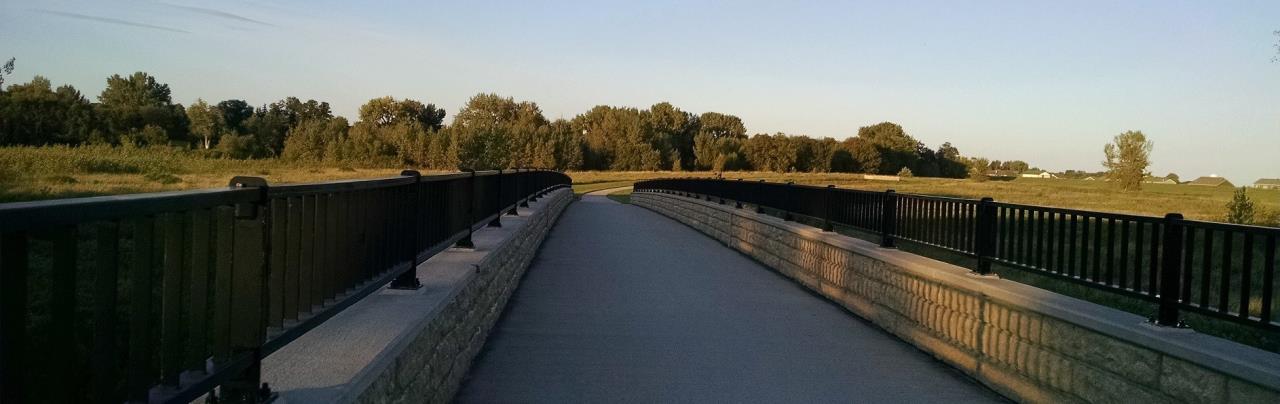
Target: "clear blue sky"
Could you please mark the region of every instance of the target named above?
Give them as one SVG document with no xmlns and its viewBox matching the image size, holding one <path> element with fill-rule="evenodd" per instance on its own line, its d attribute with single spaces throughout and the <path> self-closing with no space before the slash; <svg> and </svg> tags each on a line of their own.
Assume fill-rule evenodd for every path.
<svg viewBox="0 0 1280 404">
<path fill-rule="evenodd" d="M 291 96 L 329 101 L 337 113 L 350 117 L 366 99 L 386 95 L 430 101 L 452 112 L 477 92 L 493 92 L 539 103 L 549 118 L 569 118 L 598 104 L 644 107 L 665 100 L 691 112 L 718 111 L 741 116 L 751 133 L 774 132 L 846 138 L 863 125 L 889 120 L 932 147 L 949 140 L 966 155 L 1025 160 L 1047 169 L 1100 169 L 1103 145 L 1122 130 L 1141 129 L 1155 141 L 1153 172 L 1175 172 L 1186 178 L 1215 173 L 1242 184 L 1260 177 L 1280 177 L 1280 63 L 1272 63 L 1280 22 L 1280 1 L 1095 1 L 749 2 L 745 1 L 495 2 L 222 1 L 203 2 L 8 0 L 0 4 L 0 56 L 17 56 L 16 83 L 39 73 L 96 97 L 110 74 L 145 70 L 171 86 L 176 102 L 241 98 L 258 105 Z"/>
</svg>

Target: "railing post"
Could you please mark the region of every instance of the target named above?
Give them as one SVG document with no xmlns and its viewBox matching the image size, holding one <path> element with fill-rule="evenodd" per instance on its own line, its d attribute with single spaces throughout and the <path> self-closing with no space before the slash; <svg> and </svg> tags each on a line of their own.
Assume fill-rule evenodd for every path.
<svg viewBox="0 0 1280 404">
<path fill-rule="evenodd" d="M 266 317 L 264 313 L 269 313 L 267 279 L 270 269 L 267 264 L 271 249 L 268 185 L 265 179 L 257 177 L 233 177 L 229 184 L 230 188 L 258 188 L 261 194 L 254 203 L 239 204 L 235 207 L 233 231 L 235 235 L 233 248 L 231 301 L 232 325 L 229 342 L 234 353 L 247 353 L 252 358 L 249 366 L 239 373 L 231 376 L 220 388 L 222 401 L 237 403 L 259 403 L 271 401 L 275 396 L 266 383 L 261 382 L 262 345 L 266 329 Z"/>
<path fill-rule="evenodd" d="M 737 178 L 737 184 L 734 185 L 734 191 L 735 209 L 739 209 L 743 208 L 742 199 L 743 185 L 744 183 L 742 178 Z"/>
<path fill-rule="evenodd" d="M 496 177 L 497 179 L 497 186 L 494 198 L 499 211 L 487 225 L 489 227 L 502 227 L 501 218 L 503 214 L 502 210 L 502 195 L 504 188 L 504 175 L 502 169 L 498 169 Z"/>
<path fill-rule="evenodd" d="M 826 192 L 824 192 L 824 222 L 822 230 L 826 232 L 830 232 L 834 231 L 834 228 L 832 220 L 835 185 L 828 184 L 826 188 Z"/>
<path fill-rule="evenodd" d="M 881 228 L 881 241 L 880 246 L 884 248 L 893 248 L 895 244 L 893 236 L 896 230 L 897 206 L 897 196 L 895 191 L 891 189 L 886 191 L 882 205 Z"/>
<path fill-rule="evenodd" d="M 991 274 L 991 261 L 995 252 L 997 225 L 997 213 L 993 198 L 983 197 L 977 207 L 977 220 L 975 228 L 975 252 L 977 263 L 975 270 L 976 274 L 984 275 Z"/>
<path fill-rule="evenodd" d="M 473 229 L 476 221 L 475 204 L 475 200 L 476 174 L 475 170 L 468 170 L 470 173 L 466 195 L 467 205 L 467 217 L 466 228 L 467 234 L 455 243 L 455 247 L 465 249 L 474 249 L 475 247 L 472 238 Z"/>
<path fill-rule="evenodd" d="M 526 194 L 528 192 L 525 188 L 526 183 L 522 178 L 519 168 L 517 171 L 517 192 L 519 197 L 520 202 L 519 207 L 529 207 L 529 199 Z M 524 171 L 526 173 L 530 170 L 526 168 Z M 515 212 L 515 209 L 512 211 Z"/>
<path fill-rule="evenodd" d="M 512 205 L 505 214 L 513 216 L 518 216 L 518 208 L 522 204 L 519 202 L 523 199 L 523 195 L 521 187 L 522 181 L 520 177 L 520 169 L 516 168 L 514 174 L 509 175 L 514 175 L 513 179 L 516 185 L 514 188 L 515 193 Z"/>
<path fill-rule="evenodd" d="M 1156 324 L 1163 326 L 1178 327 L 1184 326 L 1180 320 L 1178 306 L 1180 298 L 1180 275 L 1184 232 L 1183 215 L 1176 213 L 1170 213 L 1165 216 L 1162 243 L 1162 251 L 1159 277 L 1160 283 L 1159 287 L 1160 293 Z"/>
<path fill-rule="evenodd" d="M 414 290 L 421 288 L 422 284 L 416 276 L 417 252 L 421 245 L 420 212 L 420 184 L 421 174 L 414 170 L 403 170 L 400 175 L 414 177 L 408 197 L 411 201 L 409 208 L 409 215 L 411 244 L 405 253 L 410 268 L 393 280 L 388 287 L 391 289 Z"/>
<path fill-rule="evenodd" d="M 758 199 L 756 206 L 756 213 L 761 214 L 765 214 L 766 212 L 763 206 L 758 200 L 764 198 L 764 189 L 765 180 L 763 179 L 758 180 L 756 185 L 757 191 L 756 195 Z"/>
<path fill-rule="evenodd" d="M 783 217 L 784 221 L 793 221 L 794 219 L 792 214 L 791 203 L 793 197 L 792 195 L 794 182 L 789 180 L 786 184 L 787 190 L 782 196 L 782 200 L 784 201 L 781 205 L 786 205 L 783 208 Z"/>
<path fill-rule="evenodd" d="M 718 189 L 717 190 L 718 203 L 722 205 L 727 204 L 724 198 L 724 194 L 727 188 L 727 183 L 724 178 L 720 178 L 717 182 L 717 185 L 714 187 Z"/>
</svg>

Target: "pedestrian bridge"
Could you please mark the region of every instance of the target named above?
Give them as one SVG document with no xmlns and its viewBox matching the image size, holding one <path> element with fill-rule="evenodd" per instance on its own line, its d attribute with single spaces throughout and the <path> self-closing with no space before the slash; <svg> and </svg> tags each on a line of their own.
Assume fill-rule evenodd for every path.
<svg viewBox="0 0 1280 404">
<path fill-rule="evenodd" d="M 1159 302 L 1160 313 L 1150 319 L 989 275 L 991 262 L 1018 266 L 1022 257 L 1055 256 L 1070 269 L 1097 249 L 1074 250 L 1078 211 L 1018 212 L 1032 207 L 914 196 L 837 194 L 830 188 L 722 181 L 652 181 L 638 186 L 627 205 L 594 193 L 575 198 L 562 172 L 518 170 L 424 176 L 412 171 L 387 179 L 270 187 L 262 179 L 236 178 L 229 189 L 0 205 L 0 398 L 5 402 L 267 402 L 305 403 L 518 402 L 1280 402 L 1280 355 L 1176 326 L 1186 312 L 1202 311 L 1266 331 L 1273 326 L 1271 286 L 1276 237 L 1263 228 L 1219 226 L 1260 249 L 1225 249 L 1262 269 L 1260 282 L 1220 283 L 1243 294 L 1242 304 L 1209 312 L 1191 303 L 1202 273 L 1178 272 L 1180 235 L 1187 228 L 1187 256 L 1211 252 L 1190 249 L 1198 223 L 1117 216 L 1093 219 L 1099 235 L 1104 218 L 1124 229 L 1116 242 L 1127 246 L 1131 221 L 1137 238 L 1131 294 Z M 975 270 L 893 248 L 893 236 L 976 256 Z M 868 238 L 832 231 L 834 222 L 877 231 Z M 1261 296 L 1262 316 L 1250 316 L 1251 296 Z"/>
<path fill-rule="evenodd" d="M 739 253 L 685 225 L 638 206 L 621 204 L 602 196 L 587 195 L 568 209 L 551 231 L 459 390 L 457 402 L 672 402 L 816 402 L 849 400 L 867 402 L 1001 402 L 1000 396 L 956 370 Z"/>
</svg>

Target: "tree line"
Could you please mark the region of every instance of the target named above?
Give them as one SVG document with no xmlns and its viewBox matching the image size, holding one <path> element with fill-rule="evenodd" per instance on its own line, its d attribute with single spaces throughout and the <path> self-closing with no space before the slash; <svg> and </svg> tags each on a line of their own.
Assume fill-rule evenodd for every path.
<svg viewBox="0 0 1280 404">
<path fill-rule="evenodd" d="M 948 142 L 932 149 L 908 134 L 899 124 L 884 122 L 859 128 L 856 135 L 842 141 L 778 133 L 748 135 L 740 117 L 720 112 L 690 113 L 664 101 L 646 109 L 600 105 L 570 119 L 548 120 L 536 103 L 490 94 L 476 94 L 446 123 L 446 110 L 413 99 L 375 98 L 360 107 L 355 123 L 333 113 L 327 102 L 290 97 L 257 107 L 238 99 L 210 102 L 201 99 L 187 106 L 173 102 L 169 86 L 143 71 L 126 76 L 109 76 L 106 87 L 93 101 L 70 85 L 56 86 L 42 76 L 0 90 L 0 146 L 105 144 L 129 146 L 167 146 L 193 148 L 214 158 L 278 158 L 298 161 L 411 166 L 444 169 L 489 169 L 507 167 L 539 167 L 575 170 L 751 170 L 786 172 L 853 172 L 959 178 L 984 175 L 988 168 L 1010 167 L 1007 163 L 968 158 Z"/>
</svg>

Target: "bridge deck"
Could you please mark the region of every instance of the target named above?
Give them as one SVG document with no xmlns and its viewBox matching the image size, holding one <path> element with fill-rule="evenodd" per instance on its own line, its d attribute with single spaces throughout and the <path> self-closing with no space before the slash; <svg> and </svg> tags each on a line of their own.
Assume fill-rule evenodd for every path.
<svg viewBox="0 0 1280 404">
<path fill-rule="evenodd" d="M 749 259 L 690 228 L 639 207 L 618 204 L 602 196 L 588 196 L 565 212 L 527 273 L 456 398 L 460 402 L 780 402 L 992 402 L 1002 398 L 958 372 Z"/>
</svg>

